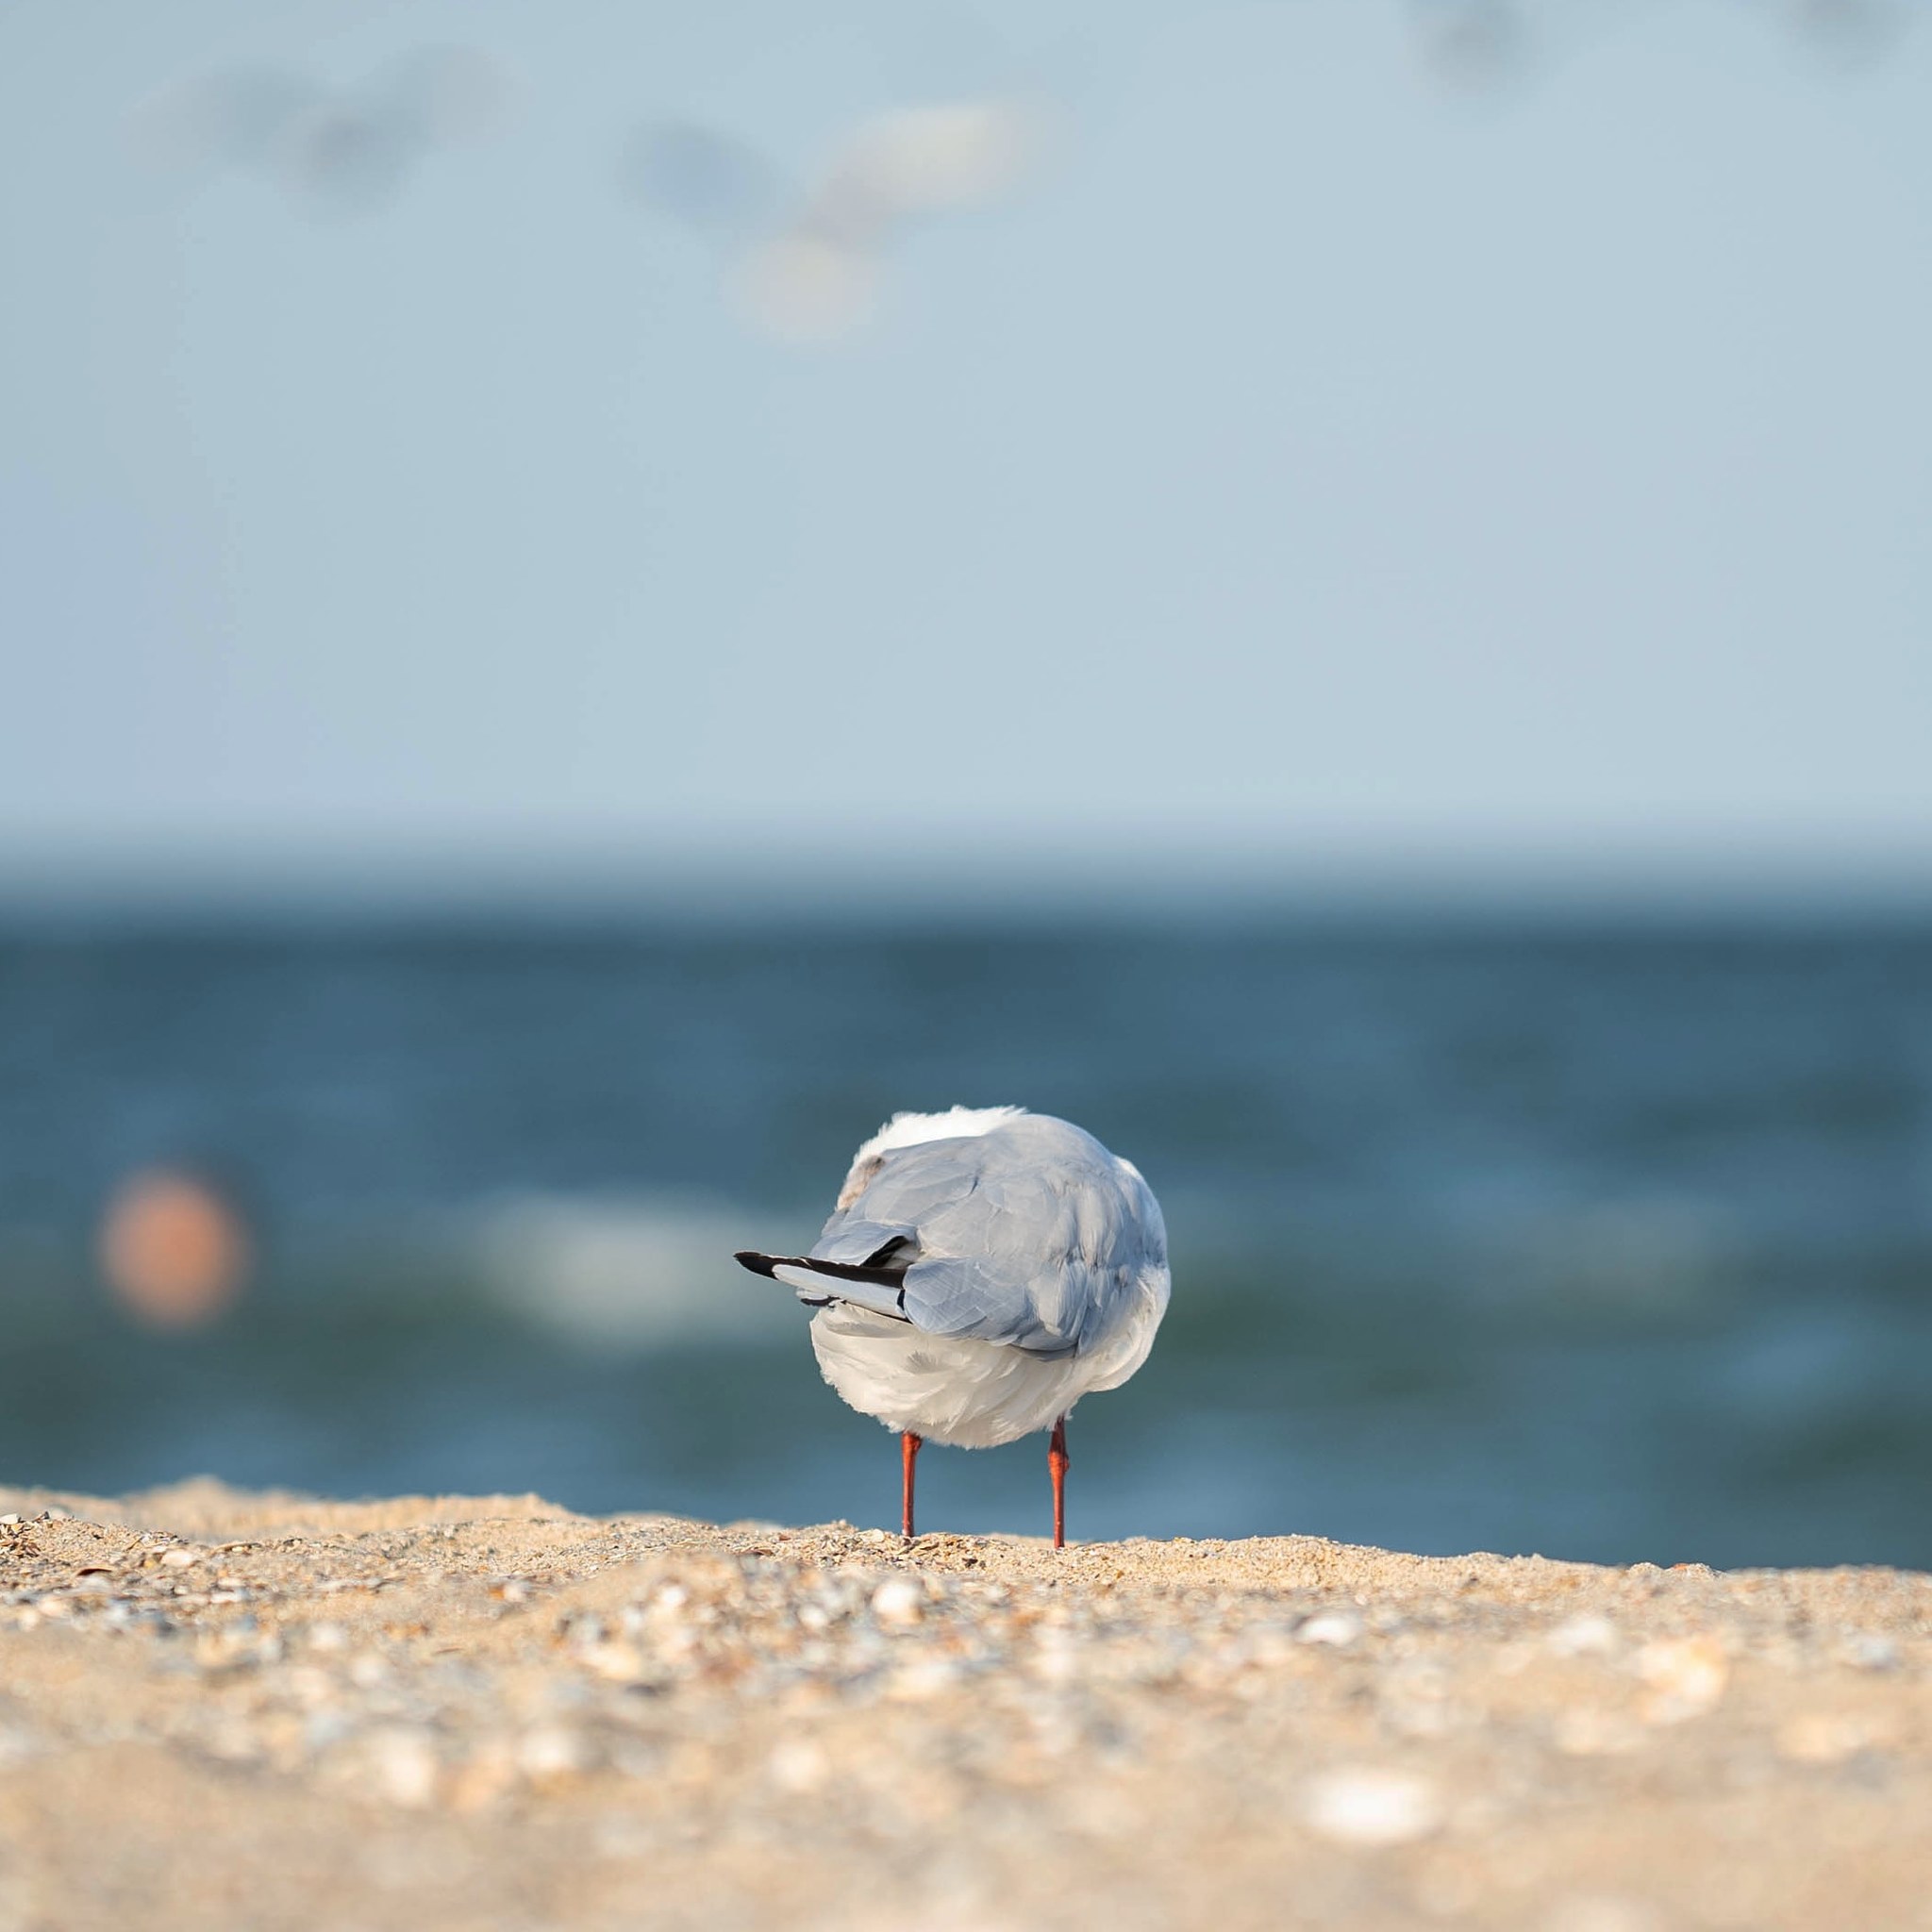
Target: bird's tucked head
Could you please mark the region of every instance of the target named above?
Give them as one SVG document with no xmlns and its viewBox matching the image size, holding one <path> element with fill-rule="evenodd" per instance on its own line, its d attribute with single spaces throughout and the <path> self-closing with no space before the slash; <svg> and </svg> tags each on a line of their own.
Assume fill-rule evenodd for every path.
<svg viewBox="0 0 1932 1932">
<path fill-rule="evenodd" d="M 900 1149 L 940 1140 L 973 1138 L 983 1135 L 1025 1112 L 1024 1108 L 1011 1106 L 972 1108 L 958 1106 L 939 1113 L 897 1112 L 858 1150 L 836 1203 L 840 1209 L 851 1207 L 877 1174 L 887 1155 Z"/>
</svg>

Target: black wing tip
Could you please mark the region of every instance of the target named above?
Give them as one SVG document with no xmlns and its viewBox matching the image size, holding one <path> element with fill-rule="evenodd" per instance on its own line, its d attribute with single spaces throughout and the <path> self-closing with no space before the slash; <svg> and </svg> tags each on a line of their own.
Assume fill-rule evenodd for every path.
<svg viewBox="0 0 1932 1932">
<path fill-rule="evenodd" d="M 737 1251 L 733 1257 L 750 1272 L 774 1279 L 777 1266 L 786 1266 L 804 1270 L 823 1277 L 902 1289 L 906 1271 L 906 1264 L 885 1267 L 838 1262 L 813 1257 L 769 1256 L 756 1251 Z"/>
</svg>

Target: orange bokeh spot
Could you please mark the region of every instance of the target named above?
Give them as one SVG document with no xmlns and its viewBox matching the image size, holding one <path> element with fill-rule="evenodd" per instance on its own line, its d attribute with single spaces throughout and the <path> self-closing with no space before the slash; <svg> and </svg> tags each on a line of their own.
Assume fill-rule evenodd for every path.
<svg viewBox="0 0 1932 1932">
<path fill-rule="evenodd" d="M 233 1302 L 243 1285 L 252 1251 L 247 1233 L 236 1210 L 207 1181 L 178 1173 L 150 1172 L 133 1175 L 119 1188 L 103 1217 L 98 1256 L 108 1283 L 123 1307 L 155 1326 L 183 1328 L 211 1320 Z"/>
</svg>

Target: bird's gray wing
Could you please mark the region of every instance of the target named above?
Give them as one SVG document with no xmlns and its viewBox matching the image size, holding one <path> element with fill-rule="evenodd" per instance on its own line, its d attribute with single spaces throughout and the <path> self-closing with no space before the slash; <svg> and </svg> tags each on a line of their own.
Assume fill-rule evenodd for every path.
<svg viewBox="0 0 1932 1932">
<path fill-rule="evenodd" d="M 1117 1163 L 1084 1134 L 1072 1143 L 1054 1141 L 1035 1129 L 1062 1124 L 1033 1117 L 988 1135 L 922 1143 L 890 1154 L 858 1197 L 827 1222 L 812 1257 L 850 1264 L 904 1262 L 897 1304 L 907 1320 L 924 1332 L 1006 1343 L 1049 1358 L 1075 1354 L 1107 1327 L 1114 1297 L 1144 1257 L 1135 1200 Z"/>
</svg>

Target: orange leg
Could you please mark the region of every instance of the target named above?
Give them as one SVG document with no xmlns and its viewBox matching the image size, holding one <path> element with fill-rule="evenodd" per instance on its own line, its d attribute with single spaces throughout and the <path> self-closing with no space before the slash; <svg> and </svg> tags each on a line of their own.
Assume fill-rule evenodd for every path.
<svg viewBox="0 0 1932 1932">
<path fill-rule="evenodd" d="M 908 1541 L 914 1537 L 914 1482 L 916 1459 L 923 1443 L 923 1438 L 909 1431 L 902 1434 L 903 1499 L 902 1511 L 902 1535 Z"/>
<path fill-rule="evenodd" d="M 1054 1507 L 1054 1545 L 1056 1549 L 1064 1548 L 1064 1481 L 1070 1459 L 1066 1445 L 1065 1419 L 1064 1415 L 1056 1422 L 1051 1435 L 1048 1457 L 1053 1488 Z"/>
</svg>

